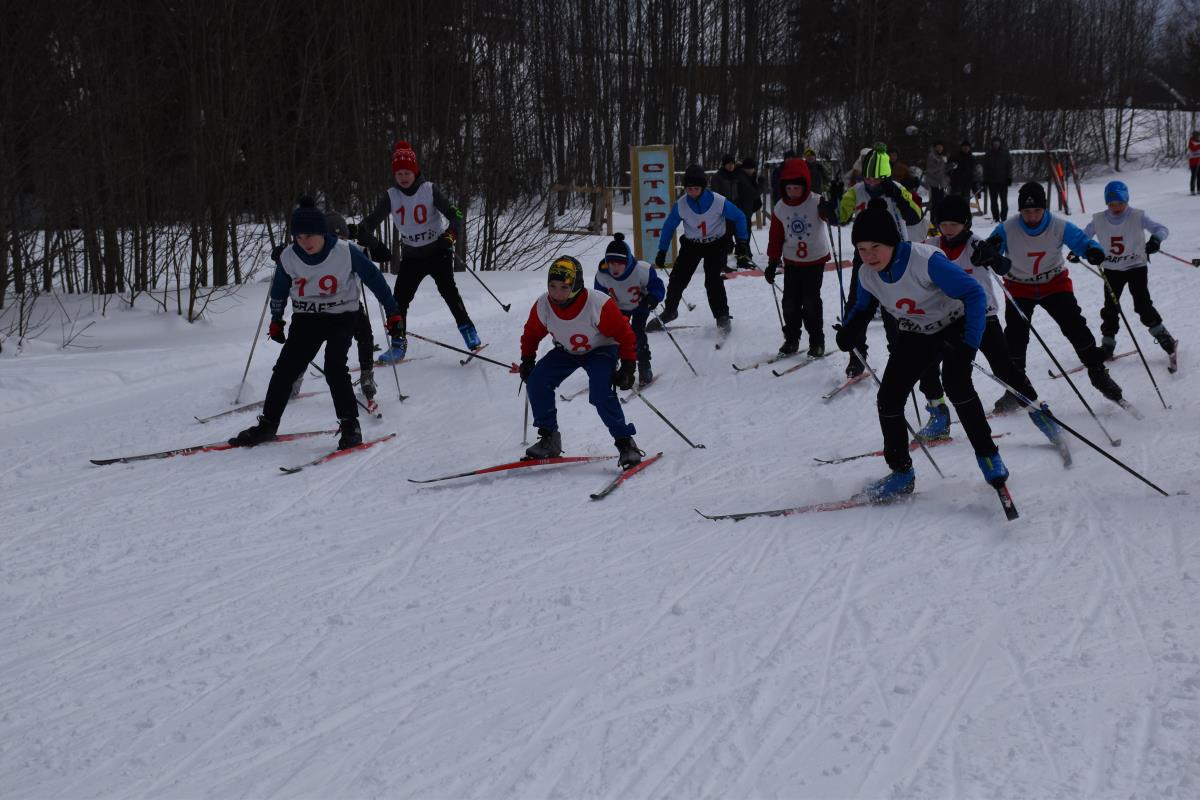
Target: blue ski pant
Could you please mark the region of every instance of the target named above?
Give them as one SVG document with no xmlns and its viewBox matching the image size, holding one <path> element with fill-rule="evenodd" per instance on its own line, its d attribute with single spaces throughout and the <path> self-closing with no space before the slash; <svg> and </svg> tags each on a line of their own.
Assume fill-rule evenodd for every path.
<svg viewBox="0 0 1200 800">
<path fill-rule="evenodd" d="M 537 362 L 527 382 L 527 389 L 535 426 L 539 429 L 558 431 L 555 392 L 564 380 L 581 367 L 587 372 L 590 386 L 589 401 L 595 408 L 614 439 L 631 436 L 636 432 L 634 426 L 625 421 L 623 411 L 613 385 L 613 376 L 618 363 L 618 349 L 615 344 L 598 347 L 583 355 L 572 355 L 557 347 L 551 350 Z"/>
</svg>

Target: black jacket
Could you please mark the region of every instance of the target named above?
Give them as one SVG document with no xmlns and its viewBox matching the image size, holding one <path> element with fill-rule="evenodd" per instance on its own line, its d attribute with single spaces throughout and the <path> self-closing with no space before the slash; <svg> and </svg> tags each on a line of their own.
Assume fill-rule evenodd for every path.
<svg viewBox="0 0 1200 800">
<path fill-rule="evenodd" d="M 999 184 L 1010 185 L 1012 181 L 1012 158 L 1002 141 L 998 150 L 992 149 L 991 144 L 981 159 L 983 172 L 983 182 L 989 184 Z"/>
</svg>

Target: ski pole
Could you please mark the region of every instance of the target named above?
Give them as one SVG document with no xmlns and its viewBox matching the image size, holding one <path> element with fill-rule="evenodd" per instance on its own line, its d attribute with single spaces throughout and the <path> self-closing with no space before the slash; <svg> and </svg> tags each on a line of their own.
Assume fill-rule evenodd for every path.
<svg viewBox="0 0 1200 800">
<path fill-rule="evenodd" d="M 651 312 L 659 323 L 663 331 L 667 333 L 670 339 L 680 354 L 695 376 L 699 377 L 697 372 L 669 329 L 663 323 L 656 312 L 652 311 Z"/>
<path fill-rule="evenodd" d="M 411 331 L 407 331 L 407 336 L 415 338 L 474 358 L 485 362 L 494 364 L 505 368 L 512 372 L 518 372 L 519 366 L 514 362 L 508 364 L 483 356 L 479 353 L 459 348 L 431 338 L 425 337 Z"/>
<path fill-rule="evenodd" d="M 1046 403 L 1042 402 L 1039 407 L 1042 412 L 1050 419 L 1063 429 L 1094 450 L 1146 484 L 1164 496 L 1170 495 L 1165 491 L 1112 455 L 1073 429 L 1052 413 Z M 994 381 L 1016 397 L 1030 408 L 1034 407 L 1033 401 L 976 362 L 972 362 L 972 366 Z"/>
<path fill-rule="evenodd" d="M 1193 267 L 1200 267 L 1200 258 L 1194 258 L 1190 260 L 1183 258 L 1160 249 L 1158 252 L 1162 255 L 1166 256 L 1175 260 Z"/>
<path fill-rule="evenodd" d="M 524 410 L 524 419 L 522 445 L 528 445 L 529 413 L 530 406 L 527 391 L 523 402 Z M 526 384 L 523 378 L 519 383 L 518 390 L 519 397 L 522 389 Z"/>
<path fill-rule="evenodd" d="M 644 393 L 639 393 L 637 396 L 665 423 L 690 446 L 695 449 L 705 449 L 705 444 L 695 444 L 685 435 L 660 411 L 646 398 Z"/>
<path fill-rule="evenodd" d="M 916 432 L 910 423 L 904 418 L 905 424 L 913 438 L 919 445 L 921 449 L 927 457 L 941 478 L 946 479 L 944 474 L 934 459 L 923 441 L 918 437 Z M 881 387 L 881 381 L 862 353 L 856 348 L 852 348 L 851 352 L 856 355 L 874 380 L 877 386 Z"/>
<path fill-rule="evenodd" d="M 232 405 L 238 405 L 240 402 L 240 393 L 243 389 L 247 378 L 250 365 L 256 346 L 258 337 L 270 300 L 270 292 L 268 291 L 252 342 L 252 346 L 247 361 L 243 376 L 234 400 Z"/>
<path fill-rule="evenodd" d="M 506 312 L 510 312 L 511 304 L 504 304 L 492 291 L 469 265 L 455 253 L 454 258 L 476 279 L 502 308 Z"/>
<path fill-rule="evenodd" d="M 1104 281 L 1107 293 L 1112 302 L 1116 306 L 1125 329 L 1129 335 L 1148 375 L 1165 410 L 1171 408 L 1165 401 L 1156 381 L 1131 327 L 1119 299 L 1106 274 L 1093 268 L 1090 264 L 1084 264 L 1088 271 L 1100 278 Z"/>
<path fill-rule="evenodd" d="M 358 406 L 368 413 L 368 416 L 375 417 L 378 412 L 374 412 L 355 395 L 354 398 Z M 327 377 L 326 372 L 314 363 L 316 362 L 310 362 L 310 366 L 317 370 L 323 377 Z"/>
<path fill-rule="evenodd" d="M 782 329 L 786 328 L 782 315 L 779 299 L 774 282 L 771 282 L 770 285 L 774 300 L 780 324 Z"/>
<path fill-rule="evenodd" d="M 1120 445 L 1120 440 L 1112 437 L 1087 402 L 1065 369 L 1032 324 L 1031 320 L 1021 309 L 1001 279 L 992 273 L 1003 291 L 1009 304 L 1014 308 L 1033 334 L 1067 381 L 1089 414 L 1109 440 L 1111 445 L 1115 447 Z"/>
<path fill-rule="evenodd" d="M 841 312 L 840 318 L 844 318 L 846 299 L 842 273 L 842 256 L 841 233 L 841 227 L 838 225 L 838 235 L 836 251 L 836 260 L 837 258 L 836 271 L 839 285 L 839 289 Z M 833 238 L 831 227 L 827 225 L 827 232 L 829 236 L 832 250 Z"/>
<path fill-rule="evenodd" d="M 404 395 L 401 389 L 398 378 L 398 371 L 396 363 L 393 361 L 391 365 L 398 394 L 399 401 L 402 402 L 409 396 Z M 390 342 L 391 338 L 386 329 L 386 312 L 381 303 L 379 306 L 381 319 L 384 323 L 384 338 L 388 341 L 390 350 Z M 363 300 L 363 313 L 367 315 L 368 320 L 368 324 L 370 324 L 365 284 L 359 284 L 362 286 Z"/>
<path fill-rule="evenodd" d="M 915 386 L 910 392 L 914 408 L 914 414 L 918 426 L 922 425 L 921 417 L 919 410 L 919 406 L 915 392 Z"/>
</svg>

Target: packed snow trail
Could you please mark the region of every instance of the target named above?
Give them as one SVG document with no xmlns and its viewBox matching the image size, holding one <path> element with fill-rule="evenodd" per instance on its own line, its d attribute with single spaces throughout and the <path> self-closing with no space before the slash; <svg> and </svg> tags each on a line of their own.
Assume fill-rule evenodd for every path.
<svg viewBox="0 0 1200 800">
<path fill-rule="evenodd" d="M 1172 410 L 1159 410 L 1137 358 L 1112 363 L 1112 373 L 1147 415 L 1140 423 L 1080 384 L 1108 427 L 1125 441 L 1115 454 L 1174 494 L 1164 499 L 1081 445 L 1070 471 L 1023 413 L 993 420 L 1022 519 L 1007 523 L 965 444 L 936 450 L 946 481 L 918 459 L 914 502 L 787 518 L 713 524 L 691 512 L 781 507 L 845 498 L 885 471 L 881 458 L 820 467 L 811 457 L 878 449 L 873 387 L 859 386 L 825 403 L 847 360 L 837 352 L 785 379 L 729 367 L 759 359 L 782 341 L 769 289 L 760 278 L 728 281 L 734 332 L 720 351 L 697 276 L 676 337 L 701 374 L 694 378 L 663 334 L 652 334 L 655 405 L 705 450 L 691 450 L 639 402 L 625 406 L 641 449 L 667 456 L 599 504 L 588 497 L 612 475 L 612 463 L 423 486 L 406 481 L 519 458 L 523 411 L 514 375 L 413 340 L 415 362 L 397 372 L 409 402 L 397 404 L 390 375 L 379 373 L 383 422 L 363 420 L 364 439 L 399 431 L 388 444 L 284 478 L 277 468 L 326 453 L 334 436 L 188 458 L 94 467 L 88 457 L 153 451 L 236 433 L 253 415 L 195 424 L 232 402 L 267 285 L 252 284 L 199 325 L 114 303 L 87 333 L 97 350 L 61 352 L 48 340 L 0 361 L 0 797 L 128 797 L 1071 797 L 1190 796 L 1200 784 L 1200 627 L 1199 497 L 1200 381 L 1187 344 L 1200 338 L 1198 270 L 1155 257 L 1151 293 L 1184 354 L 1176 376 L 1148 337 L 1140 338 Z M 1125 173 L 1134 201 L 1172 228 L 1171 252 L 1200 255 L 1193 203 L 1177 171 Z M 516 361 L 521 316 L 504 314 L 477 284 L 459 285 L 492 357 Z M 582 400 L 557 405 L 567 453 L 616 455 L 592 406 Z M 1094 430 L 1065 382 L 1036 377 L 1053 365 L 1034 345 L 1028 371 L 1054 412 L 1080 431 Z M 332 406 L 319 378 L 283 417 L 287 431 L 333 428 Z M 458 336 L 441 300 L 427 284 L 414 300 L 408 325 L 450 343 Z M 488 284 L 523 313 L 544 288 L 544 272 L 490 273 Z M 261 399 L 278 347 L 261 341 L 242 399 Z M 1089 324 L 1098 326 L 1100 283 L 1082 272 L 1073 278 Z M 1069 368 L 1074 363 L 1064 338 L 1041 313 L 1033 321 Z M 581 259 L 590 279 L 607 240 L 598 236 Z M 870 328 L 872 365 L 885 365 L 882 326 Z M 824 281 L 826 327 L 838 309 L 836 279 Z M 985 405 L 999 392 L 977 377 Z M 1098 206 L 1100 179 L 1084 186 Z"/>
</svg>

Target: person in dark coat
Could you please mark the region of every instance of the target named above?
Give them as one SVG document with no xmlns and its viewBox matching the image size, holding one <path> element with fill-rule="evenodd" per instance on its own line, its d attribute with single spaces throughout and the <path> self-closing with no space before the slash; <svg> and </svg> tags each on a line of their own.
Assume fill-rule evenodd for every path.
<svg viewBox="0 0 1200 800">
<path fill-rule="evenodd" d="M 960 145 L 959 151 L 948 158 L 950 172 L 949 176 L 951 193 L 958 194 L 970 199 L 973 194 L 972 190 L 974 179 L 975 158 L 972 152 L 970 141 L 964 140 Z"/>
<path fill-rule="evenodd" d="M 736 160 L 732 153 L 725 153 L 722 157 L 721 167 L 715 172 L 710 181 L 710 187 L 713 192 L 724 197 L 740 209 L 741 203 L 742 182 Z M 723 245 L 726 256 L 733 252 L 735 242 L 732 228 L 729 228 L 723 241 Z"/>
<path fill-rule="evenodd" d="M 749 222 L 755 212 L 762 208 L 762 200 L 759 185 L 757 170 L 757 161 L 752 157 L 746 157 L 741 163 L 738 172 L 738 197 L 737 204 Z"/>
<path fill-rule="evenodd" d="M 998 223 L 1004 221 L 1008 214 L 1007 192 L 1012 183 L 1012 158 L 1000 137 L 993 137 L 987 151 L 982 158 L 983 180 L 987 188 L 993 221 Z"/>
</svg>

